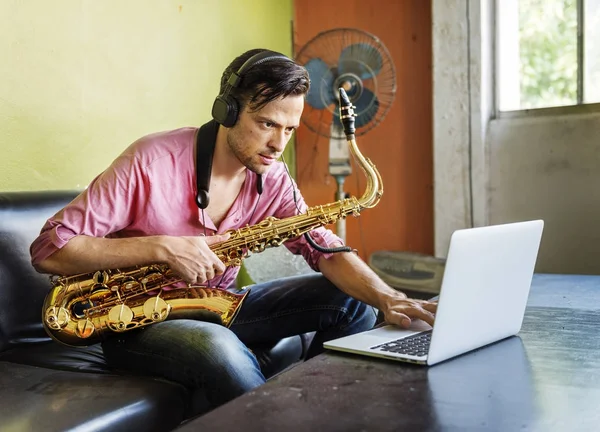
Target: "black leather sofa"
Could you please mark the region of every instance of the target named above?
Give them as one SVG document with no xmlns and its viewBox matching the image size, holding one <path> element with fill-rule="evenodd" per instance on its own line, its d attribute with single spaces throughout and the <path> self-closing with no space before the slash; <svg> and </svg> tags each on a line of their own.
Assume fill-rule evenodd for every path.
<svg viewBox="0 0 600 432">
<path fill-rule="evenodd" d="M 37 273 L 30 264 L 29 246 L 46 220 L 76 196 L 77 191 L 44 191 L 40 192 L 0 192 L 0 430 L 17 431 L 171 431 L 187 418 L 187 409 L 193 401 L 184 387 L 158 378 L 126 375 L 110 369 L 105 363 L 99 346 L 80 348 L 68 347 L 53 341 L 46 334 L 41 323 L 42 304 L 50 285 L 48 276 Z M 271 377 L 297 362 L 302 360 L 306 351 L 307 335 L 283 339 L 272 346 L 252 347 L 267 377 Z"/>
</svg>

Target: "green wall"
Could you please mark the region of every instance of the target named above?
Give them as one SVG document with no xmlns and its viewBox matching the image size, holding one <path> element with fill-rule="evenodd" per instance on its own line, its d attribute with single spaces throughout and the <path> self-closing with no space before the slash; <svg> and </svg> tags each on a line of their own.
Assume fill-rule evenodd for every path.
<svg viewBox="0 0 600 432">
<path fill-rule="evenodd" d="M 217 93 L 221 73 L 231 59 L 246 49 L 264 47 L 291 54 L 292 0 L 97 0 L 29 0 L 0 2 L 0 175 L 0 191 L 82 189 L 126 147 L 140 135 L 176 127 L 200 125 L 209 119 L 212 102 Z M 289 152 L 288 163 L 293 166 L 293 152 Z"/>
</svg>

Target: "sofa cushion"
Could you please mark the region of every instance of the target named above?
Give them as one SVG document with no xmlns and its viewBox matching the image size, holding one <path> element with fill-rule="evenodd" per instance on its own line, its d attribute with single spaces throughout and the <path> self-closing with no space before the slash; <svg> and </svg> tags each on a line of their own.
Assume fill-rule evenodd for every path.
<svg viewBox="0 0 600 432">
<path fill-rule="evenodd" d="M 106 375 L 59 371 L 0 361 L 0 417 L 3 430 L 42 430 L 47 432 L 72 430 L 83 431 L 168 431 L 173 429 L 183 420 L 187 395 L 182 387 L 165 381 Z"/>
<path fill-rule="evenodd" d="M 43 328 L 41 318 L 43 301 L 51 286 L 48 276 L 40 274 L 31 266 L 29 250 L 30 245 L 37 236 L 47 219 L 71 201 L 79 193 L 75 191 L 45 191 L 43 192 L 13 192 L 0 194 L 0 352 L 11 346 L 24 342 L 50 340 Z"/>
<path fill-rule="evenodd" d="M 96 344 L 88 347 L 71 347 L 51 341 L 49 342 L 23 345 L 17 346 L 0 354 L 0 361 L 6 361 L 59 370 L 76 372 L 101 373 L 112 373 L 105 360 L 100 344 Z"/>
</svg>

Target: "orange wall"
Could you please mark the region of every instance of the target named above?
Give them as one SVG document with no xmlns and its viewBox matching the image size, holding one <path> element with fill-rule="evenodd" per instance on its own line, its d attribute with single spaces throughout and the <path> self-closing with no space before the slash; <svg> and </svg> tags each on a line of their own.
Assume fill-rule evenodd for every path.
<svg viewBox="0 0 600 432">
<path fill-rule="evenodd" d="M 357 137 L 357 143 L 363 155 L 374 162 L 383 178 L 384 190 L 383 198 L 375 208 L 364 210 L 358 218 L 351 217 L 346 221 L 347 243 L 358 250 L 364 260 L 375 250 L 401 250 L 433 254 L 433 194 L 432 75 L 431 0 L 380 0 L 376 1 L 338 0 L 295 0 L 294 49 L 297 54 L 304 44 L 322 31 L 338 28 L 357 28 L 377 36 L 387 48 L 395 65 L 397 90 L 394 102 L 383 122 L 364 135 Z M 299 186 L 309 206 L 335 201 L 336 181 L 328 172 L 329 139 L 314 134 L 303 124 L 296 135 L 296 173 Z M 346 179 L 344 191 L 359 197 L 365 190 L 365 175 L 354 165 L 352 174 Z"/>
</svg>

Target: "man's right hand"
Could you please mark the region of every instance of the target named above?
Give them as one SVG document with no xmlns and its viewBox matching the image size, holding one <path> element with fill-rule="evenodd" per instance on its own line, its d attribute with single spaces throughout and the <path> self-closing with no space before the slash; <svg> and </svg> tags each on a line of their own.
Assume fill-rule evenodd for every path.
<svg viewBox="0 0 600 432">
<path fill-rule="evenodd" d="M 228 234 L 205 236 L 167 237 L 165 240 L 165 245 L 168 251 L 168 256 L 166 260 L 169 267 L 185 281 L 190 284 L 200 284 L 212 279 L 216 276 L 223 274 L 226 268 L 224 264 L 210 248 L 210 246 L 226 241 L 230 235 Z"/>
</svg>

